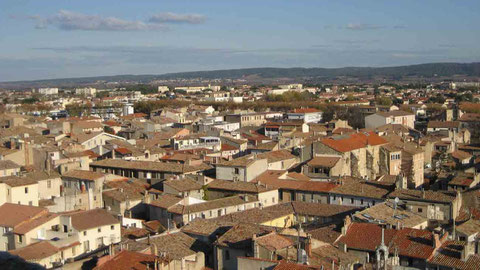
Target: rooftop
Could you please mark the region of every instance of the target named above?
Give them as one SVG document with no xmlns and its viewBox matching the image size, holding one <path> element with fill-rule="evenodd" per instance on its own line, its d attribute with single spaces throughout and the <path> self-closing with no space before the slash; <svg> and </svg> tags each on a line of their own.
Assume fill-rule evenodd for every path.
<svg viewBox="0 0 480 270">
<path fill-rule="evenodd" d="M 35 184 L 38 182 L 36 180 L 29 177 L 8 176 L 7 176 L 3 177 L 0 177 L 0 183 L 4 183 L 9 186 L 11 187 L 15 187 L 31 185 Z"/>
<path fill-rule="evenodd" d="M 211 182 L 207 185 L 208 189 L 213 189 L 233 191 L 249 193 L 259 193 L 274 190 L 276 189 L 272 187 L 269 187 L 255 183 L 249 182 L 233 181 L 216 179 Z"/>
<path fill-rule="evenodd" d="M 63 174 L 62 176 L 65 177 L 83 180 L 94 181 L 101 178 L 105 177 L 105 174 L 98 172 L 82 170 L 72 170 Z"/>
<path fill-rule="evenodd" d="M 21 168 L 21 166 L 14 162 L 10 160 L 0 160 L 0 170 L 17 169 Z"/>
<path fill-rule="evenodd" d="M 129 169 L 147 171 L 165 172 L 182 173 L 192 172 L 205 170 L 210 168 L 210 166 L 204 163 L 200 165 L 196 166 L 192 166 L 185 164 L 180 164 L 169 162 L 140 161 L 131 161 L 116 159 L 106 159 L 94 162 L 89 165 L 92 167 L 101 167 L 114 168 Z"/>
<path fill-rule="evenodd" d="M 60 249 L 51 244 L 49 241 L 40 241 L 18 249 L 14 250 L 10 250 L 9 253 L 16 255 L 28 261 L 38 261 L 42 259 L 47 258 L 54 255 L 60 251 Z"/>
<path fill-rule="evenodd" d="M 368 145 L 374 146 L 389 143 L 385 139 L 379 136 L 373 132 L 362 132 L 358 133 L 355 133 L 347 135 L 337 136 L 332 137 L 321 140 L 321 142 L 327 146 L 339 152 L 350 152 L 350 151 L 366 147 Z"/>
<path fill-rule="evenodd" d="M 387 198 L 393 198 L 397 197 L 402 200 L 426 201 L 432 202 L 445 203 L 449 203 L 453 202 L 456 198 L 456 192 L 441 191 L 437 191 L 425 190 L 426 191 L 418 190 L 402 189 L 398 189 L 389 194 Z"/>
<path fill-rule="evenodd" d="M 340 159 L 340 157 L 319 156 L 318 156 L 317 156 L 313 158 L 307 163 L 307 165 L 315 167 L 319 167 L 330 168 L 334 167 L 338 162 Z"/>
<path fill-rule="evenodd" d="M 65 216 L 71 217 L 72 226 L 78 231 L 83 231 L 89 229 L 109 225 L 118 224 L 121 222 L 112 215 L 103 209 L 92 209 L 94 210 L 80 211 L 76 211 L 62 214 Z"/>
</svg>

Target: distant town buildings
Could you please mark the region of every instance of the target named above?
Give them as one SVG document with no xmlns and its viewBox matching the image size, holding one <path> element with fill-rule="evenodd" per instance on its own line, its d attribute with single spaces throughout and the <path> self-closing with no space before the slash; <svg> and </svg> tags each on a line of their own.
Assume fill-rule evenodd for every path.
<svg viewBox="0 0 480 270">
<path fill-rule="evenodd" d="M 424 89 L 405 84 L 357 83 L 307 85 L 281 79 L 279 89 L 270 81 L 253 85 L 241 81 L 202 80 L 158 81 L 137 86 L 131 82 L 100 90 L 80 85 L 74 91 L 51 88 L 5 94 L 4 109 L 0 114 L 0 249 L 13 259 L 51 269 L 74 267 L 81 259 L 96 269 L 259 269 L 477 269 L 480 262 L 480 152 L 478 131 L 480 127 L 479 90 L 475 84 L 462 85 L 461 94 L 448 83 L 431 82 Z"/>
</svg>

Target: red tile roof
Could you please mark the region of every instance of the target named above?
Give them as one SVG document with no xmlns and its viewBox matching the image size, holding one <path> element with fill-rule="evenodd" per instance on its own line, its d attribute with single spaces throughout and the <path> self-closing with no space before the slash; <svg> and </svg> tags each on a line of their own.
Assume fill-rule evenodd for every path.
<svg viewBox="0 0 480 270">
<path fill-rule="evenodd" d="M 426 230 L 421 230 L 408 228 L 404 228 L 399 230 L 393 229 L 386 229 L 385 231 L 384 244 L 393 252 L 393 248 L 398 248 L 399 255 L 413 258 L 426 259 L 430 258 L 433 254 L 434 250 L 433 243 L 433 234 Z M 347 245 L 347 248 L 370 251 L 375 251 L 376 247 L 381 244 L 381 227 L 375 224 L 367 223 L 352 223 L 348 229 L 346 235 L 340 237 L 337 243 L 342 243 Z"/>
<path fill-rule="evenodd" d="M 340 159 L 340 157 L 334 157 L 322 156 L 318 156 L 320 157 L 315 157 L 312 159 L 307 163 L 310 166 L 312 166 L 317 167 L 315 166 L 330 168 L 334 167 Z"/>
<path fill-rule="evenodd" d="M 301 108 L 293 110 L 293 113 L 309 113 L 320 112 L 322 111 L 312 108 Z"/>
<path fill-rule="evenodd" d="M 283 249 L 294 245 L 294 242 L 290 239 L 284 236 L 275 233 L 271 233 L 263 236 L 260 236 L 256 241 L 259 245 L 271 251 L 275 251 Z"/>
<path fill-rule="evenodd" d="M 126 250 L 121 251 L 112 258 L 100 265 L 95 267 L 94 270 L 139 270 L 154 269 L 154 265 L 156 256 L 155 255 L 145 254 L 138 252 L 134 252 Z"/>
<path fill-rule="evenodd" d="M 327 146 L 339 152 L 347 152 L 358 149 L 366 147 L 368 145 L 374 146 L 388 143 L 388 141 L 373 132 L 363 132 L 351 134 L 345 137 L 335 138 L 336 137 L 323 139 L 321 142 Z"/>
<path fill-rule="evenodd" d="M 16 255 L 28 261 L 38 261 L 42 259 L 47 258 L 54 255 L 60 251 L 59 249 L 47 241 L 39 241 L 41 242 L 34 243 L 30 245 L 14 250 L 9 251 L 10 254 Z"/>
<path fill-rule="evenodd" d="M 221 147 L 221 151 L 229 151 L 238 150 L 240 149 L 236 147 L 229 144 L 222 143 Z"/>
<path fill-rule="evenodd" d="M 131 151 L 130 150 L 126 148 L 120 147 L 121 148 L 116 148 L 115 151 L 123 155 L 130 154 L 133 152 Z"/>
</svg>

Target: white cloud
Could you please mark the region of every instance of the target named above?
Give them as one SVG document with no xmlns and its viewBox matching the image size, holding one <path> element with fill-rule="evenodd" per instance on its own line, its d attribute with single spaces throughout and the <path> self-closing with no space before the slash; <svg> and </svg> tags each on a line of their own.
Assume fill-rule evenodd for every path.
<svg viewBox="0 0 480 270">
<path fill-rule="evenodd" d="M 382 28 L 382 26 L 376 25 L 367 24 L 359 23 L 350 23 L 346 25 L 345 28 L 349 30 L 369 30 Z"/>
<path fill-rule="evenodd" d="M 151 23 L 139 21 L 134 21 L 126 20 L 114 17 L 105 17 L 98 15 L 90 15 L 74 12 L 64 10 L 60 10 L 57 14 L 48 17 L 34 16 L 29 17 L 37 22 L 36 28 L 41 29 L 46 28 L 49 26 L 53 26 L 63 30 L 74 31 L 72 30 L 95 31 L 135 31 L 158 30 L 165 29 L 166 25 L 155 23 Z"/>
<path fill-rule="evenodd" d="M 168 12 L 166 13 L 162 13 L 154 15 L 149 19 L 149 22 L 154 23 L 178 23 L 197 24 L 204 23 L 206 19 L 207 18 L 203 15 L 197 14 L 180 14 Z"/>
</svg>

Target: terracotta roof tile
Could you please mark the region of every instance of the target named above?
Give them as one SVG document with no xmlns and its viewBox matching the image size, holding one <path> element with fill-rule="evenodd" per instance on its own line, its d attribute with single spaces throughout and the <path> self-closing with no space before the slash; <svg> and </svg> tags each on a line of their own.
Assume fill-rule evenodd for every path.
<svg viewBox="0 0 480 270">
<path fill-rule="evenodd" d="M 78 211 L 62 214 L 65 216 L 70 216 L 72 221 L 72 226 L 78 231 L 83 231 L 89 229 L 108 225 L 119 224 L 120 222 L 114 217 L 104 209 L 92 209 L 94 210 L 82 211 Z"/>
<path fill-rule="evenodd" d="M 19 249 L 14 250 L 10 250 L 9 253 L 16 255 L 28 261 L 37 261 L 54 255 L 60 251 L 59 249 L 47 241 L 39 241 L 41 242 L 34 243 Z"/>
<path fill-rule="evenodd" d="M 82 170 L 72 170 L 63 174 L 62 176 L 65 177 L 83 180 L 95 181 L 96 180 L 105 177 L 105 174 L 98 172 Z"/>
<path fill-rule="evenodd" d="M 224 190 L 241 192 L 250 193 L 255 193 L 257 194 L 263 192 L 274 190 L 274 188 L 272 187 L 267 187 L 263 185 L 260 185 L 256 183 L 248 182 L 233 181 L 223 180 L 216 179 L 207 185 L 208 189 Z"/>
<path fill-rule="evenodd" d="M 270 163 L 286 160 L 293 159 L 294 159 L 297 157 L 289 152 L 291 151 L 285 150 L 278 150 L 276 151 L 265 152 L 263 153 L 257 154 L 257 158 L 259 159 L 263 159 L 266 158 L 269 164 Z"/>
<path fill-rule="evenodd" d="M 193 180 L 189 178 L 186 178 L 182 179 L 175 179 L 162 182 L 164 186 L 168 186 L 180 192 L 195 190 L 200 190 L 202 187 L 202 185 Z"/>
<path fill-rule="evenodd" d="M 459 160 L 471 159 L 472 157 L 472 155 L 470 153 L 459 150 L 458 150 L 451 152 L 452 157 Z"/>
<path fill-rule="evenodd" d="M 19 225 L 14 227 L 13 232 L 16 234 L 25 234 L 36 228 L 41 225 L 57 217 L 58 217 L 58 215 L 54 213 L 47 213 L 35 218 L 27 220 Z"/>
<path fill-rule="evenodd" d="M 437 191 L 425 190 L 426 191 L 418 190 L 414 190 L 400 189 L 394 191 L 388 195 L 388 198 L 393 198 L 397 197 L 402 200 L 426 201 L 435 202 L 450 203 L 456 199 L 456 192 L 441 191 Z"/>
<path fill-rule="evenodd" d="M 426 230 L 420 230 L 408 228 L 404 228 L 399 230 L 395 229 L 385 229 L 385 243 L 389 249 L 393 251 L 394 248 L 398 248 L 399 255 L 414 258 L 422 259 L 426 260 L 432 256 L 434 251 L 433 242 L 433 237 L 432 233 Z M 347 245 L 347 248 L 370 251 L 375 251 L 376 247 L 381 243 L 381 237 L 382 231 L 381 227 L 375 224 L 367 223 L 352 223 L 348 229 L 346 235 L 340 237 L 337 243 L 343 243 Z"/>
<path fill-rule="evenodd" d="M 147 254 L 125 250 L 122 250 L 104 263 L 100 265 L 95 267 L 94 270 L 141 270 L 154 269 L 154 264 L 156 261 L 156 255 Z"/>
<path fill-rule="evenodd" d="M 0 183 L 4 183 L 9 186 L 12 187 L 26 186 L 29 185 L 37 184 L 37 182 L 36 180 L 29 177 L 8 176 L 7 176 L 5 177 L 0 177 Z"/>
<path fill-rule="evenodd" d="M 355 133 L 347 135 L 340 137 L 336 137 L 328 138 L 321 140 L 322 143 L 331 148 L 339 152 L 347 152 L 358 149 L 366 147 L 368 145 L 374 146 L 376 145 L 380 145 L 388 143 L 385 139 L 379 136 L 373 132 L 362 132 L 360 133 Z"/>
<path fill-rule="evenodd" d="M 143 161 L 131 161 L 115 159 L 106 159 L 94 162 L 89 165 L 92 167 L 120 168 L 129 169 L 134 169 L 146 171 L 146 170 L 150 171 L 163 172 L 184 173 L 206 170 L 212 167 L 204 163 L 200 165 L 196 166 L 192 166 L 185 164 L 180 164 L 165 162 Z"/>
<path fill-rule="evenodd" d="M 0 170 L 14 169 L 18 169 L 22 167 L 21 166 L 14 162 L 10 160 L 0 160 Z"/>
<path fill-rule="evenodd" d="M 44 208 L 32 206 L 14 204 L 10 203 L 5 203 L 0 206 L 0 226 L 13 228 L 18 225 L 22 223 L 43 215 L 49 212 Z"/>
<path fill-rule="evenodd" d="M 460 128 L 460 122 L 456 121 L 429 121 L 427 127 L 430 128 Z"/>
<path fill-rule="evenodd" d="M 318 156 L 313 158 L 306 164 L 310 166 L 320 167 L 331 168 L 335 166 L 338 162 L 340 159 L 340 157 L 332 157 L 322 156 Z"/>
<path fill-rule="evenodd" d="M 264 184 L 270 186 L 281 189 L 300 190 L 306 191 L 321 192 L 329 192 L 337 186 L 337 184 L 330 182 L 309 181 L 305 181 L 289 180 L 279 179 L 280 176 L 283 175 L 284 171 L 276 171 L 268 170 L 262 174 L 252 181 L 252 182 Z"/>
<path fill-rule="evenodd" d="M 294 245 L 294 242 L 290 239 L 284 236 L 280 235 L 276 233 L 271 233 L 266 235 L 258 237 L 255 242 L 259 245 L 271 251 L 276 251 L 290 247 Z"/>
</svg>

